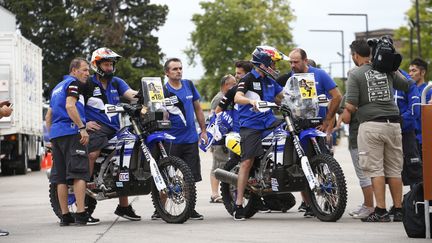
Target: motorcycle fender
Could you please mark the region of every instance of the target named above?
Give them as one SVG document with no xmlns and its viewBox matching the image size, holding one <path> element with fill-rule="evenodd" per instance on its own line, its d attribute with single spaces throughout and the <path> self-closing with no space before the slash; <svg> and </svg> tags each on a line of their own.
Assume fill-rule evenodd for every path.
<svg viewBox="0 0 432 243">
<path fill-rule="evenodd" d="M 147 136 L 146 140 L 146 144 L 150 147 L 154 144 L 159 142 L 162 141 L 169 140 L 173 140 L 176 138 L 172 136 L 165 132 L 162 132 L 158 131 L 153 133 L 148 136 Z"/>
<path fill-rule="evenodd" d="M 301 130 L 299 137 L 300 141 L 302 141 L 306 139 L 308 139 L 312 137 L 326 137 L 326 133 L 320 131 L 314 128 L 308 128 L 310 129 L 306 129 L 302 131 Z"/>
</svg>

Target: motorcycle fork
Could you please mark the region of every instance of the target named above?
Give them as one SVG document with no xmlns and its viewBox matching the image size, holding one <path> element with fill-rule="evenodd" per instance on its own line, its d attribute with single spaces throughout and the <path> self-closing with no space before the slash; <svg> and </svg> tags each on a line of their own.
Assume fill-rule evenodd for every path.
<svg viewBox="0 0 432 243">
<path fill-rule="evenodd" d="M 301 162 L 301 166 L 309 185 L 310 189 L 313 190 L 319 186 L 319 184 L 314 174 L 310 165 L 309 160 L 301 146 L 300 140 L 298 136 L 295 132 L 295 130 L 290 117 L 285 115 L 285 119 L 287 123 L 287 129 L 292 137 L 293 141 L 294 147 L 299 157 Z"/>
<path fill-rule="evenodd" d="M 316 155 L 321 154 L 322 152 L 316 139 L 316 137 L 311 137 L 310 139 L 312 143 L 313 147 L 314 150 Z"/>
<path fill-rule="evenodd" d="M 159 192 L 160 191 L 166 191 L 167 187 L 159 170 L 158 165 L 156 161 L 151 154 L 150 149 L 146 146 L 145 142 L 145 138 L 142 131 L 138 125 L 138 123 L 135 119 L 131 119 L 131 123 L 134 130 L 138 136 L 141 143 L 141 149 L 146 160 L 149 163 L 150 167 L 150 171 L 152 175 L 153 179 L 154 182 Z M 164 149 L 160 151 L 163 153 Z"/>
</svg>

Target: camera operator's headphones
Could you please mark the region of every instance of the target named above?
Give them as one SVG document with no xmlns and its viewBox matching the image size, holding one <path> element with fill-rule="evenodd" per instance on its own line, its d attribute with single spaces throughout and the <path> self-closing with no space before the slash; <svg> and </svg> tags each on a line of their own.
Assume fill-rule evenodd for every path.
<svg viewBox="0 0 432 243">
<path fill-rule="evenodd" d="M 368 39 L 367 42 L 370 47 L 372 47 L 372 61 L 371 59 L 373 69 L 374 69 L 380 72 L 387 73 L 397 71 L 401 63 L 402 59 L 401 54 L 397 53 L 393 45 L 393 42 L 391 38 L 386 36 L 384 36 L 379 39 L 375 38 Z"/>
</svg>

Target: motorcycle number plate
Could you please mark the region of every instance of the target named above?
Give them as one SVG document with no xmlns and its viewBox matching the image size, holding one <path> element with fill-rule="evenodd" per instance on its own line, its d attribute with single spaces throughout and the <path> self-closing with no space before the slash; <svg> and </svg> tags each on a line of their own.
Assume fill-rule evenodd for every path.
<svg viewBox="0 0 432 243">
<path fill-rule="evenodd" d="M 129 173 L 120 173 L 119 176 L 119 181 L 129 181 Z"/>
</svg>

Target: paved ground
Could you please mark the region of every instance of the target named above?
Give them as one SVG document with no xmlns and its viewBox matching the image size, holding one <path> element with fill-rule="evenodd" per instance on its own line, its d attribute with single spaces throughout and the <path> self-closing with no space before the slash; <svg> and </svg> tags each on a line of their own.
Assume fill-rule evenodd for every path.
<svg viewBox="0 0 432 243">
<path fill-rule="evenodd" d="M 118 218 L 113 212 L 117 204 L 116 199 L 99 202 L 94 216 L 100 218 L 102 223 L 96 226 L 76 227 L 59 227 L 57 218 L 52 211 L 49 203 L 48 192 L 48 181 L 44 172 L 33 172 L 23 176 L 14 176 L 0 177 L 0 228 L 7 228 L 10 232 L 10 236 L 0 237 L 0 242 L 42 242 L 46 243 L 57 242 L 194 242 L 346 242 L 415 242 L 406 236 L 402 223 L 363 223 L 350 217 L 347 212 L 361 203 L 361 192 L 351 162 L 345 138 L 336 149 L 336 157 L 343 168 L 346 176 L 349 194 L 347 210 L 342 219 L 335 223 L 325 223 L 315 219 L 309 219 L 303 218 L 303 214 L 297 212 L 298 203 L 293 209 L 286 213 L 257 214 L 251 219 L 241 222 L 235 222 L 225 210 L 222 204 L 209 204 L 210 195 L 209 174 L 211 166 L 211 154 L 201 154 L 202 161 L 203 181 L 197 184 L 198 193 L 197 210 L 205 216 L 204 221 L 194 221 L 190 220 L 181 225 L 168 224 L 162 221 L 153 221 L 149 219 L 153 211 L 150 196 L 130 197 L 136 212 L 143 217 L 143 221 L 133 222 Z M 414 240 L 420 243 L 427 240 Z M 388 207 L 392 204 L 388 201 Z"/>
</svg>

